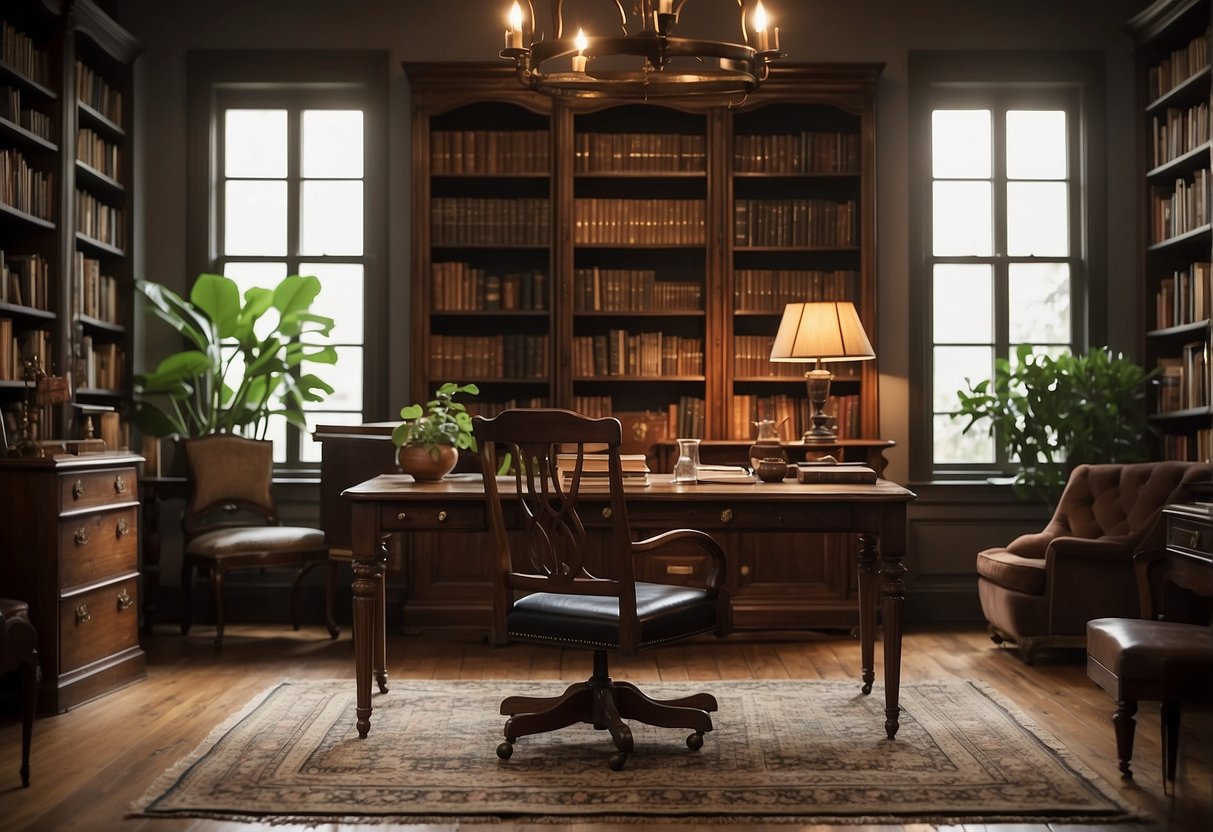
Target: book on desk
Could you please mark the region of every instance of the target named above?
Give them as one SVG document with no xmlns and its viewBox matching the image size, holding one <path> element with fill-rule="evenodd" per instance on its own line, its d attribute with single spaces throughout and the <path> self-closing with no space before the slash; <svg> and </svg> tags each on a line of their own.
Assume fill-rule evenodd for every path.
<svg viewBox="0 0 1213 832">
<path fill-rule="evenodd" d="M 828 463 L 802 462 L 797 464 L 797 480 L 802 483 L 835 484 L 871 484 L 876 482 L 877 475 L 874 469 L 866 465 L 854 463 Z"/>
<path fill-rule="evenodd" d="M 608 454 L 587 453 L 582 456 L 581 472 L 578 487 L 578 491 L 609 491 L 609 458 Z M 649 469 L 645 454 L 620 454 L 623 484 L 625 488 L 643 488 L 649 485 Z M 572 489 L 573 479 L 573 472 L 577 465 L 578 454 L 574 453 L 561 453 L 556 456 L 556 472 L 562 486 L 566 491 Z"/>
</svg>

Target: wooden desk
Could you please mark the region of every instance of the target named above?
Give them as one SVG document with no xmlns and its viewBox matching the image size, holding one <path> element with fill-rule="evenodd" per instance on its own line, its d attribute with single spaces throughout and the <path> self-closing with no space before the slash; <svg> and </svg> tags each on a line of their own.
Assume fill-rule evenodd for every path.
<svg viewBox="0 0 1213 832">
<path fill-rule="evenodd" d="M 853 532 L 858 534 L 859 612 L 863 693 L 870 693 L 873 682 L 877 597 L 881 597 L 884 632 L 885 729 L 890 739 L 897 733 L 903 608 L 905 595 L 906 507 L 915 494 L 884 479 L 871 486 L 807 485 L 790 481 L 774 484 L 707 484 L 675 485 L 667 475 L 652 475 L 652 486 L 629 493 L 628 510 L 631 527 L 647 532 L 687 527 L 713 532 Z M 372 670 L 378 670 L 381 691 L 386 689 L 382 594 L 386 556 L 384 541 L 391 533 L 411 531 L 482 531 L 487 529 L 483 487 L 478 478 L 449 478 L 437 483 L 416 483 L 407 475 L 381 475 L 343 491 L 352 504 L 353 604 L 358 734 L 365 738 L 370 729 Z M 582 504 L 607 503 L 607 494 L 582 496 Z M 589 529 L 597 512 L 592 509 L 583 516 Z"/>
</svg>

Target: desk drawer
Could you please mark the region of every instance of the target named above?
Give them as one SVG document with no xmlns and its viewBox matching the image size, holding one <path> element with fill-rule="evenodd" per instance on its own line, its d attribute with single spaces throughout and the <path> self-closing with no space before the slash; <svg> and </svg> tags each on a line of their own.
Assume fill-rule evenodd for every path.
<svg viewBox="0 0 1213 832">
<path fill-rule="evenodd" d="M 719 503 L 630 503 L 628 507 L 629 522 L 634 528 L 654 529 L 692 528 L 706 531 L 753 530 L 778 530 L 787 526 L 791 517 L 788 510 L 776 506 L 745 502 L 732 503 L 723 501 Z M 599 526 L 601 522 L 594 511 L 585 521 Z"/>
<path fill-rule="evenodd" d="M 60 474 L 60 505 L 62 511 L 70 511 L 78 509 L 97 507 L 138 500 L 136 471 L 133 467 L 75 473 Z"/>
<path fill-rule="evenodd" d="M 112 575 L 135 571 L 137 567 L 137 507 L 130 506 L 125 508 L 63 518 L 59 524 L 60 587 L 69 588 L 100 580 Z"/>
<path fill-rule="evenodd" d="M 485 508 L 482 504 L 444 506 L 435 504 L 418 506 L 398 506 L 384 505 L 381 510 L 381 527 L 385 531 L 428 530 L 453 529 L 460 530 L 482 530 L 486 528 Z"/>
<path fill-rule="evenodd" d="M 1167 546 L 1194 553 L 1213 560 L 1213 526 L 1184 518 L 1169 516 L 1167 530 Z"/>
<path fill-rule="evenodd" d="M 648 554 L 638 558 L 636 579 L 641 581 L 702 587 L 706 581 L 711 562 L 709 556 L 690 553 L 676 554 Z"/>
<path fill-rule="evenodd" d="M 60 674 L 80 668 L 138 644 L 137 576 L 132 576 L 126 580 L 63 598 L 60 602 Z"/>
</svg>

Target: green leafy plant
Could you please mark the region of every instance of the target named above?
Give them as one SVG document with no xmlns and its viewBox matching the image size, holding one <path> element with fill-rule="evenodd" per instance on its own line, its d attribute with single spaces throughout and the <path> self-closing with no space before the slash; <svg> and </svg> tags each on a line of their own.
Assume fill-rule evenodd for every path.
<svg viewBox="0 0 1213 832">
<path fill-rule="evenodd" d="M 1039 498 L 1054 503 L 1064 487 L 1070 471 L 1077 463 L 1128 462 L 1145 459 L 1144 439 L 1148 430 L 1144 405 L 1146 387 L 1153 375 L 1122 355 L 1104 348 L 1091 350 L 1087 355 L 1034 353 L 1030 345 L 1019 346 L 1014 364 L 1002 357 L 995 362 L 994 379 L 983 380 L 957 392 L 960 407 L 949 415 L 969 419 L 963 430 L 984 429 L 999 442 L 1008 458 L 1019 465 L 1013 485 L 1016 494 L 1024 499 Z"/>
<path fill-rule="evenodd" d="M 135 422 L 145 435 L 191 437 L 227 432 L 264 439 L 271 416 L 281 416 L 301 428 L 307 428 L 302 404 L 321 401 L 334 390 L 327 382 L 305 370 L 307 364 L 336 364 L 336 349 L 324 343 L 333 326 L 333 319 L 311 312 L 311 305 L 322 288 L 315 276 L 288 275 L 273 289 L 253 287 L 242 296 L 236 283 L 223 275 L 201 274 L 194 283 L 188 301 L 161 284 L 139 280 L 135 287 L 147 299 L 149 311 L 183 336 L 190 346 L 161 360 L 154 371 L 136 376 L 134 386 L 138 399 L 135 406 Z"/>
<path fill-rule="evenodd" d="M 394 429 L 392 439 L 397 447 L 415 444 L 424 446 L 436 461 L 439 457 L 439 446 L 448 445 L 459 449 L 478 450 L 474 435 L 471 417 L 464 404 L 453 400 L 456 395 L 462 393 L 477 395 L 480 389 L 474 384 L 458 385 L 452 382 L 446 382 L 435 391 L 435 397 L 424 405 L 418 404 L 407 405 L 400 410 L 400 417 L 405 421 Z"/>
</svg>

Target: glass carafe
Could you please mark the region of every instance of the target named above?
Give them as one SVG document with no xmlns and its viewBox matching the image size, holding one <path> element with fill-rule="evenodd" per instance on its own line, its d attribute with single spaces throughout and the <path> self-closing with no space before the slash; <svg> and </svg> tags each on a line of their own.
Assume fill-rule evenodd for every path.
<svg viewBox="0 0 1213 832">
<path fill-rule="evenodd" d="M 696 438 L 677 438 L 679 455 L 674 467 L 674 482 L 696 482 L 698 474 L 700 440 Z"/>
</svg>

